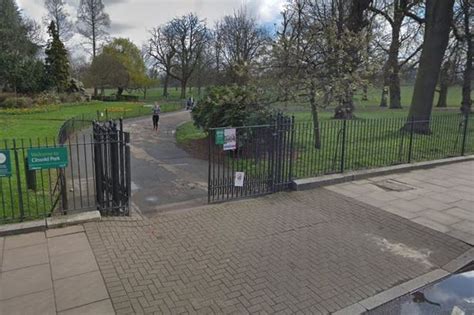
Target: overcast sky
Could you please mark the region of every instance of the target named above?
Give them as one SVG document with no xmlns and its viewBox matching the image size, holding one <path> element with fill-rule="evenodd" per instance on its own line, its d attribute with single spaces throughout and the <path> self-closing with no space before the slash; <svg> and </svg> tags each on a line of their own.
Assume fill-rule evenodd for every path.
<svg viewBox="0 0 474 315">
<path fill-rule="evenodd" d="M 285 0 L 103 0 L 105 6 L 105 10 L 109 15 L 112 22 L 109 32 L 111 37 L 125 37 L 130 39 L 136 43 L 139 47 L 144 43 L 147 37 L 147 31 L 153 27 L 159 25 L 168 21 L 174 17 L 186 14 L 190 12 L 196 13 L 200 17 L 207 20 L 208 25 L 212 27 L 216 21 L 225 15 L 230 14 L 244 5 L 263 25 L 272 25 L 278 18 Z M 43 6 L 43 0 L 17 0 L 19 6 L 25 15 L 40 22 L 45 14 L 45 10 Z M 75 19 L 77 12 L 77 7 L 80 0 L 64 0 L 67 4 L 67 9 L 73 19 Z M 71 42 L 77 42 L 80 40 L 76 37 Z M 68 47 L 75 46 L 69 43 Z"/>
</svg>

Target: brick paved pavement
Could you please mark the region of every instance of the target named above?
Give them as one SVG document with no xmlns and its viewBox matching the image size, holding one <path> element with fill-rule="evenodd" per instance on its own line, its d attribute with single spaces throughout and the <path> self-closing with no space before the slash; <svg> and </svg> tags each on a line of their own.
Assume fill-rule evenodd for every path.
<svg viewBox="0 0 474 315">
<path fill-rule="evenodd" d="M 468 250 L 470 246 L 451 237 L 356 200 L 324 189 L 313 191 L 277 194 L 262 198 L 209 206 L 187 211 L 162 213 L 150 219 L 129 218 L 123 219 L 107 219 L 101 222 L 85 224 L 86 232 L 103 276 L 114 307 L 117 313 L 252 313 L 302 313 L 323 314 L 335 311 L 441 266 Z"/>
<path fill-rule="evenodd" d="M 370 179 L 335 185 L 327 188 L 366 203 L 411 220 L 417 223 L 447 234 L 474 246 L 474 160 L 460 163 L 455 163 L 424 170 L 415 170 L 410 172 L 370 178 Z M 376 185 L 388 182 L 396 185 L 391 188 L 403 187 L 404 191 L 387 190 Z"/>
</svg>

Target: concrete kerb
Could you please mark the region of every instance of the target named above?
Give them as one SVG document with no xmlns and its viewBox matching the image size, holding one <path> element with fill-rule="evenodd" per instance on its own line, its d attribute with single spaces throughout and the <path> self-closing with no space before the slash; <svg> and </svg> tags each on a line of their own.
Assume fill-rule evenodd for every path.
<svg viewBox="0 0 474 315">
<path fill-rule="evenodd" d="M 291 189 L 294 190 L 299 191 L 312 189 L 324 186 L 364 179 L 372 177 L 405 172 L 418 169 L 426 169 L 448 164 L 474 160 L 474 155 L 468 155 L 470 156 L 456 157 L 431 161 L 419 162 L 408 164 L 403 164 L 367 170 L 354 171 L 340 174 L 335 174 L 303 179 L 292 180 Z"/>
<path fill-rule="evenodd" d="M 363 314 L 396 299 L 419 289 L 428 285 L 439 281 L 449 276 L 453 273 L 465 266 L 474 260 L 474 247 L 440 268 L 434 270 L 408 281 L 372 296 L 333 313 L 333 315 L 348 315 Z"/>
<path fill-rule="evenodd" d="M 67 226 L 83 224 L 83 223 L 99 221 L 101 220 L 101 215 L 99 211 L 87 211 L 89 212 L 75 213 L 77 214 L 65 215 L 56 217 L 52 217 L 44 219 L 25 222 L 20 223 L 8 224 L 0 226 L 0 236 L 6 236 L 33 232 L 44 231 L 49 228 L 58 228 Z"/>
</svg>

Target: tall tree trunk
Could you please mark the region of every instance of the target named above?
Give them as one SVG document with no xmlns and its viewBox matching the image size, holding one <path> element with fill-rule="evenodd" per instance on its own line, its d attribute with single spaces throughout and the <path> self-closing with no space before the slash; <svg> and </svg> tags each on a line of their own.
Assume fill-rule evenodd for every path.
<svg viewBox="0 0 474 315">
<path fill-rule="evenodd" d="M 399 75 L 399 66 L 397 61 L 397 65 L 394 68 L 390 76 L 389 88 L 390 98 L 390 103 L 389 108 L 392 109 L 400 109 L 402 108 L 401 103 L 401 91 Z"/>
<path fill-rule="evenodd" d="M 321 140 L 320 135 L 319 120 L 318 111 L 316 101 L 316 90 L 314 82 L 311 83 L 310 94 L 310 101 L 312 117 L 314 134 L 313 133 L 314 139 L 314 145 L 316 149 L 320 149 L 321 147 Z"/>
<path fill-rule="evenodd" d="M 380 107 L 387 107 L 388 105 L 388 94 L 389 86 L 388 88 L 389 76 L 389 65 L 388 61 L 387 61 L 383 69 L 383 83 L 381 99 L 380 103 Z"/>
<path fill-rule="evenodd" d="M 397 1 L 394 8 L 394 18 L 392 28 L 392 36 L 389 51 L 388 66 L 389 64 L 389 86 L 390 102 L 389 109 L 401 109 L 401 94 L 399 73 L 400 69 L 399 60 L 398 60 L 400 45 L 400 32 L 405 14 Z"/>
<path fill-rule="evenodd" d="M 350 8 L 346 24 L 347 29 L 354 34 L 359 34 L 367 25 L 365 13 L 369 6 L 372 0 L 352 0 L 350 4 Z M 354 110 L 355 110 L 353 99 L 353 91 L 351 87 L 347 87 L 345 98 L 340 105 L 336 106 L 335 111 L 334 118 L 339 119 L 352 119 Z M 350 72 L 355 72 L 361 63 L 359 52 L 357 48 L 353 47 L 349 47 L 348 52 L 351 57 L 347 65 Z M 339 9 L 341 15 L 343 11 L 342 1 L 340 1 L 340 7 Z M 340 29 L 337 34 L 342 34 Z"/>
<path fill-rule="evenodd" d="M 384 85 L 382 90 L 382 94 L 381 98 L 380 107 L 387 107 L 388 101 L 388 95 L 389 89 L 387 85 Z"/>
<path fill-rule="evenodd" d="M 146 100 L 147 96 L 147 87 L 144 87 L 144 100 Z"/>
<path fill-rule="evenodd" d="M 184 99 L 186 98 L 186 91 L 187 81 L 183 79 L 182 81 L 181 79 L 181 98 Z"/>
<path fill-rule="evenodd" d="M 461 112 L 466 115 L 470 113 L 472 104 L 471 93 L 472 68 L 473 50 L 472 36 L 470 28 L 471 18 L 472 13 L 471 9 L 471 5 L 469 0 L 463 0 L 464 26 L 464 30 L 467 42 L 466 63 L 463 75 L 462 100 L 461 108 Z"/>
<path fill-rule="evenodd" d="M 121 100 L 120 99 L 124 90 L 124 88 L 122 87 L 118 87 L 117 90 L 117 100 Z"/>
<path fill-rule="evenodd" d="M 448 85 L 444 83 L 440 83 L 439 90 L 438 102 L 436 106 L 436 107 L 441 108 L 446 108 L 447 106 L 448 87 Z"/>
<path fill-rule="evenodd" d="M 365 83 L 364 82 L 362 89 L 362 101 L 368 101 L 368 85 Z"/>
<path fill-rule="evenodd" d="M 96 56 L 96 43 L 95 28 L 95 24 L 93 24 L 92 27 L 92 52 L 93 56 L 92 60 L 93 62 Z M 97 97 L 98 93 L 98 88 L 94 86 L 94 97 Z"/>
<path fill-rule="evenodd" d="M 439 77 L 439 93 L 438 102 L 436 106 L 436 107 L 440 107 L 442 108 L 447 107 L 448 84 L 449 80 L 449 72 L 450 64 L 449 60 L 443 64 Z"/>
<path fill-rule="evenodd" d="M 167 98 L 169 94 L 168 92 L 169 78 L 169 74 L 168 71 L 165 75 L 165 76 L 163 84 L 163 95 L 166 99 Z"/>
<path fill-rule="evenodd" d="M 426 11 L 425 18 L 426 22 L 423 46 L 422 50 L 411 104 L 407 122 L 404 128 L 406 130 L 411 130 L 411 121 L 418 121 L 413 125 L 413 130 L 418 133 L 430 133 L 429 124 L 433 103 L 434 95 L 442 61 L 448 43 L 451 21 L 452 21 L 454 0 L 432 0 L 426 2 Z"/>
</svg>

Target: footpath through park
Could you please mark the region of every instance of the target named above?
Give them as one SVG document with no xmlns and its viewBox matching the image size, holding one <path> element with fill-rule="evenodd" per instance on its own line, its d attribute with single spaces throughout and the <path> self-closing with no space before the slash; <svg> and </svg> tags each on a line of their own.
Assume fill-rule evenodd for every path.
<svg viewBox="0 0 474 315">
<path fill-rule="evenodd" d="M 145 215 L 161 210 L 165 205 L 190 202 L 194 204 L 199 203 L 203 204 L 207 197 L 207 182 L 208 162 L 193 157 L 183 149 L 178 146 L 175 135 L 177 127 L 186 122 L 191 121 L 191 114 L 186 111 L 162 114 L 159 123 L 159 132 L 153 130 L 151 114 L 150 117 L 128 120 L 124 122 L 124 129 L 131 133 L 132 177 L 132 189 L 133 201 Z"/>
</svg>

